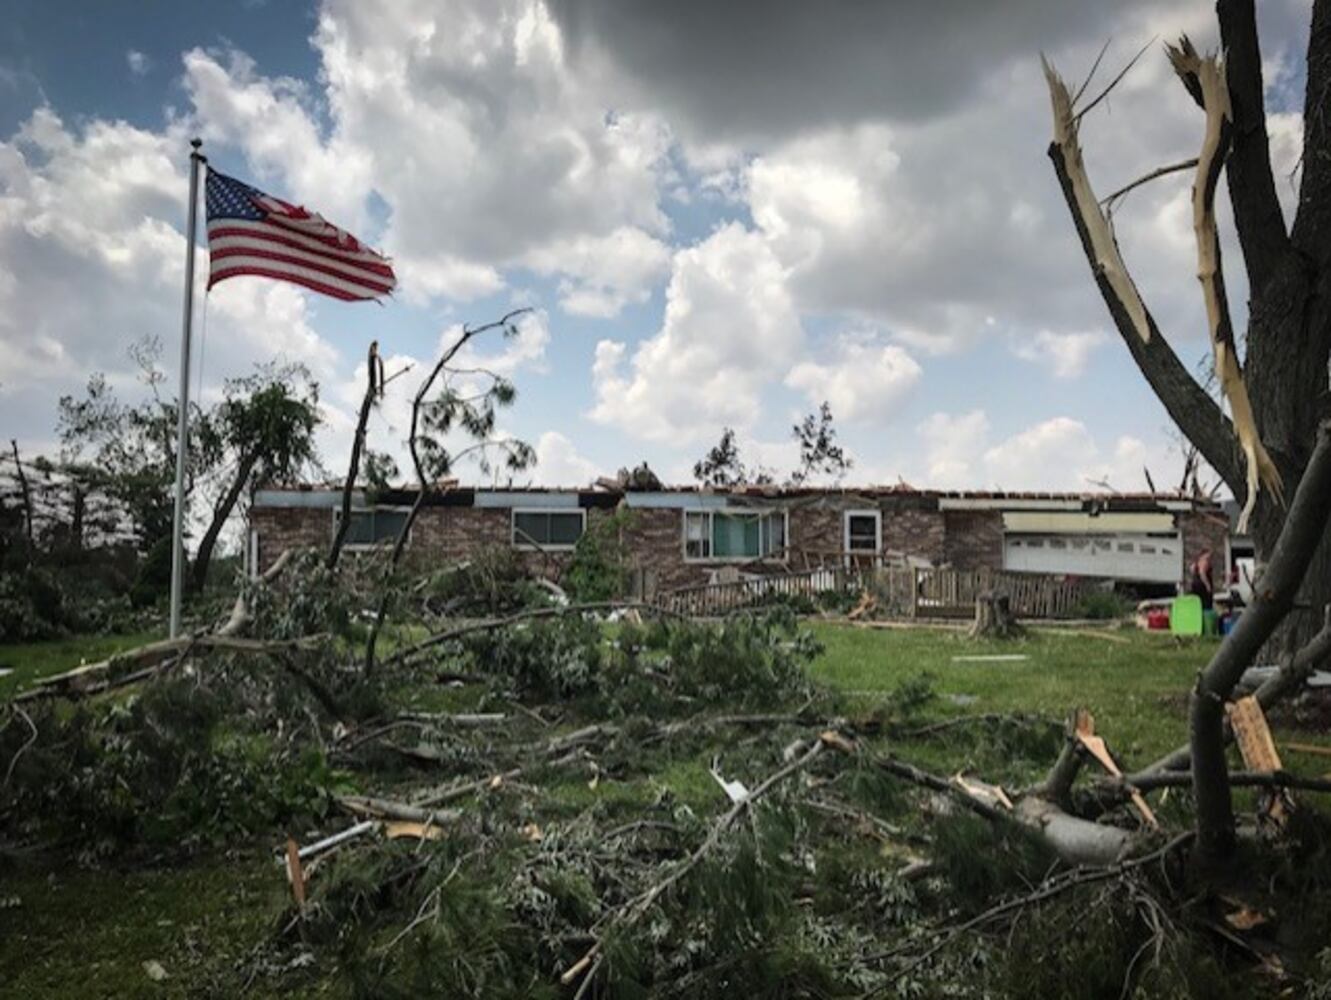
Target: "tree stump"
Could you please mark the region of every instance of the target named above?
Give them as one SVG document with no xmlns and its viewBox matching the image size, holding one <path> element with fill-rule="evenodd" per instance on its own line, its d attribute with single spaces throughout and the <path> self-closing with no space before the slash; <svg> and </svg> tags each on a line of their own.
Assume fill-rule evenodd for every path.
<svg viewBox="0 0 1331 1000">
<path fill-rule="evenodd" d="M 1003 639 L 1016 638 L 1025 634 L 1025 628 L 1019 624 L 1011 610 L 1009 597 L 1006 593 L 987 591 L 977 596 L 975 620 L 969 634 L 973 638 L 996 638 Z"/>
</svg>

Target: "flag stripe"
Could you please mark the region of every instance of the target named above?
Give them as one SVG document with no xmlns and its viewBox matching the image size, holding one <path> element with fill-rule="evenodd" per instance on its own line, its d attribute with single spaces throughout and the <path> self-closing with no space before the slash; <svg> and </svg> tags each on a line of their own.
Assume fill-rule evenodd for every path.
<svg viewBox="0 0 1331 1000">
<path fill-rule="evenodd" d="M 239 257 L 256 257 L 271 261 L 303 266 L 352 283 L 359 284 L 383 294 L 392 290 L 392 284 L 381 277 L 361 271 L 350 269 L 340 263 L 305 252 L 287 247 L 272 247 L 265 245 L 255 245 L 254 241 L 224 238 L 211 241 L 211 260 L 220 262 Z"/>
<path fill-rule="evenodd" d="M 383 293 L 367 286 L 344 281 L 333 276 L 306 268 L 255 257 L 233 257 L 225 260 L 221 267 L 213 268 L 210 273 L 209 288 L 225 279 L 241 275 L 253 275 L 295 282 L 322 293 L 346 300 L 357 300 L 374 298 Z"/>
<path fill-rule="evenodd" d="M 220 237 L 253 237 L 257 239 L 264 239 L 309 251 L 387 276 L 392 276 L 392 268 L 384 262 L 382 257 L 372 253 L 330 249 L 320 241 L 269 222 L 253 222 L 239 219 L 221 218 L 208 223 L 209 243 Z"/>
<path fill-rule="evenodd" d="M 320 293 L 346 301 L 376 299 L 393 291 L 397 280 L 389 261 L 322 217 L 302 207 L 282 201 L 237 180 L 209 170 L 205 194 L 210 262 L 209 288 L 232 277 L 250 275 L 291 282 Z"/>
</svg>

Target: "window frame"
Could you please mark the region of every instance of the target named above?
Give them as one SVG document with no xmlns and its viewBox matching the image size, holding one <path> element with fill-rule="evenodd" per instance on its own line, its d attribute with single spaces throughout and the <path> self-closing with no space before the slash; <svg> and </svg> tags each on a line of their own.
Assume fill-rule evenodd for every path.
<svg viewBox="0 0 1331 1000">
<path fill-rule="evenodd" d="M 860 509 L 849 509 L 844 512 L 843 523 L 843 546 L 845 553 L 849 556 L 857 556 L 870 555 L 881 556 L 883 547 L 883 526 L 882 511 L 877 508 L 864 508 Z M 857 517 L 865 517 L 873 519 L 875 526 L 874 537 L 875 541 L 873 550 L 863 549 L 852 549 L 850 544 L 851 536 L 851 519 Z"/>
<path fill-rule="evenodd" d="M 374 505 L 372 506 L 353 506 L 350 510 L 351 516 L 368 514 L 373 515 L 380 512 L 400 513 L 409 517 L 411 509 L 410 505 Z M 344 551 L 358 552 L 370 551 L 378 547 L 395 544 L 396 535 L 391 537 L 369 542 L 354 542 L 349 539 L 344 542 L 342 547 Z M 336 537 L 342 513 L 340 506 L 332 509 L 330 541 Z M 406 543 L 410 546 L 416 526 L 412 524 Z"/>
<path fill-rule="evenodd" d="M 582 507 L 547 507 L 510 507 L 510 520 L 509 543 L 512 548 L 523 551 L 550 552 L 572 552 L 587 530 L 587 509 Z M 578 539 L 571 543 L 557 543 L 545 544 L 533 541 L 519 541 L 516 521 L 519 514 L 529 515 L 574 514 L 579 515 L 581 524 Z"/>
<path fill-rule="evenodd" d="M 788 560 L 790 530 L 789 511 L 758 508 L 685 509 L 681 513 L 681 550 L 683 561 L 692 564 L 740 564 L 764 560 L 772 560 L 785 564 Z M 718 515 L 725 517 L 757 517 L 759 521 L 759 555 L 720 556 L 714 555 L 714 518 Z M 708 552 L 706 556 L 691 555 L 688 550 L 688 526 L 690 516 L 703 518 L 706 525 L 704 536 Z M 770 546 L 771 528 L 764 530 L 762 519 L 780 517 L 782 525 L 782 545 L 774 552 L 762 553 L 763 537 L 767 537 Z"/>
</svg>

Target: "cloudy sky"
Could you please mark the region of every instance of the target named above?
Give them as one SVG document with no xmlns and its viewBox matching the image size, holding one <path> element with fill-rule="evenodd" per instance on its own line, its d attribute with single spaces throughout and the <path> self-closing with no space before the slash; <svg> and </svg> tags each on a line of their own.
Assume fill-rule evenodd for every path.
<svg viewBox="0 0 1331 1000">
<path fill-rule="evenodd" d="M 257 278 L 223 283 L 198 308 L 204 398 L 257 361 L 302 360 L 317 374 L 327 412 L 322 455 L 331 469 L 343 466 L 370 338 L 396 367 L 427 362 L 461 322 L 485 322 L 520 304 L 536 309 L 516 339 L 479 348 L 520 387 L 503 429 L 536 444 L 541 460 L 530 481 L 571 486 L 645 459 L 668 480 L 687 481 L 692 463 L 729 424 L 752 462 L 790 468 L 790 423 L 827 399 L 856 463 L 851 480 L 924 486 L 1077 489 L 1104 478 L 1121 490 L 1143 488 L 1143 463 L 1164 483 L 1181 463 L 1167 420 L 1109 327 L 1044 152 L 1051 131 L 1039 53 L 1079 80 L 1108 40 L 1104 79 L 1155 38 L 1139 65 L 1082 128 L 1093 179 L 1102 195 L 1158 165 L 1196 155 L 1203 119 L 1169 71 L 1159 43 L 1186 31 L 1204 48 L 1218 44 L 1210 2 L 947 1 L 931 3 L 650 2 L 646 0 L 108 0 L 11 0 L 0 33 L 0 428 L 32 452 L 52 447 L 56 398 L 102 370 L 128 395 L 138 391 L 127 349 L 143 336 L 159 337 L 173 379 L 178 352 L 189 137 L 200 135 L 216 168 L 315 209 L 393 256 L 401 291 L 386 305 L 338 303 Z M 1189 364 L 1208 351 L 1191 239 L 1187 174 L 1139 189 L 1114 216 L 1121 245 L 1163 330 Z M 1283 197 L 1298 157 L 1309 0 L 1269 0 L 1259 6 L 1273 153 Z M 373 447 L 400 451 L 415 373 L 400 378 L 371 428 Z M 1231 251 L 1227 279 L 1241 315 L 1244 277 Z"/>
</svg>

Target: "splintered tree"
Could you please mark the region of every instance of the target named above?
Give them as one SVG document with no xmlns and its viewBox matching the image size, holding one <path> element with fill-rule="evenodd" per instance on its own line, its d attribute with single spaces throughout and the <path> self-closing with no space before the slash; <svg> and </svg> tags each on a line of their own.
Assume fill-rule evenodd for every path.
<svg viewBox="0 0 1331 1000">
<path fill-rule="evenodd" d="M 1331 0 L 1316 0 L 1313 8 L 1305 103 L 1305 149 L 1296 218 L 1287 229 L 1276 194 L 1269 154 L 1254 4 L 1249 0 L 1220 0 L 1217 7 L 1225 55 L 1201 56 L 1186 37 L 1166 51 L 1180 81 L 1205 114 L 1200 151 L 1195 159 L 1153 170 L 1103 201 L 1095 198 L 1077 135 L 1083 119 L 1122 77 L 1122 73 L 1095 98 L 1082 101 L 1089 79 L 1075 94 L 1046 62 L 1055 131 L 1050 156 L 1101 294 L 1132 357 L 1176 423 L 1244 504 L 1241 524 L 1251 524 L 1262 565 L 1249 608 L 1198 679 L 1190 701 L 1189 746 L 1145 772 L 1142 777 L 1191 768 L 1200 856 L 1211 862 L 1231 856 L 1236 840 L 1226 750 L 1225 706 L 1244 670 L 1273 638 L 1286 654 L 1279 677 L 1256 695 L 1263 707 L 1298 689 L 1331 644 L 1331 620 L 1317 633 L 1315 610 L 1331 603 L 1331 542 L 1325 529 L 1331 504 L 1331 401 L 1327 386 L 1331 344 L 1331 122 L 1326 112 L 1331 91 Z M 1192 206 L 1197 262 L 1217 376 L 1232 417 L 1227 416 L 1175 355 L 1147 308 L 1120 253 L 1105 207 L 1141 183 L 1182 170 L 1193 170 Z M 1225 288 L 1214 200 L 1224 171 L 1250 288 L 1245 358 L 1241 361 Z"/>
<path fill-rule="evenodd" d="M 1286 516 L 1282 496 L 1293 493 L 1313 453 L 1319 423 L 1331 415 L 1328 368 L 1331 351 L 1331 155 L 1331 115 L 1331 0 L 1313 3 L 1304 104 L 1304 156 L 1300 159 L 1298 205 L 1292 224 L 1286 225 L 1273 176 L 1263 98 L 1262 61 L 1253 0 L 1222 0 L 1216 5 L 1224 57 L 1201 57 L 1185 38 L 1168 52 L 1179 80 L 1202 110 L 1203 136 L 1197 158 L 1155 169 L 1103 199 L 1096 198 L 1083 158 L 1078 134 L 1084 117 L 1110 90 L 1084 102 L 1085 83 L 1074 96 L 1050 67 L 1048 79 L 1054 114 L 1054 140 L 1048 150 L 1093 274 L 1120 335 L 1146 380 L 1180 429 L 1243 504 L 1260 562 L 1269 562 Z M 1197 262 L 1218 379 L 1231 414 L 1230 418 L 1175 354 L 1140 295 L 1116 243 L 1109 213 L 1116 202 L 1143 183 L 1188 169 L 1194 173 L 1192 206 Z M 1225 287 L 1213 201 L 1223 170 L 1249 287 L 1245 335 L 1236 337 Z M 1318 629 L 1318 610 L 1331 601 L 1331 539 L 1320 537 L 1295 610 L 1275 639 L 1282 652 L 1293 652 Z"/>
<path fill-rule="evenodd" d="M 385 620 L 397 570 L 413 526 L 426 499 L 450 488 L 446 481 L 460 460 L 472 459 L 484 474 L 492 471 L 496 460 L 513 473 L 535 464 L 535 452 L 527 442 L 496 434 L 497 411 L 516 400 L 516 386 L 497 373 L 484 367 L 457 365 L 458 354 L 477 336 L 497 329 L 506 337 L 518 336 L 518 319 L 532 311 L 525 308 L 509 312 L 499 320 L 476 327 L 465 327 L 434 364 L 413 398 L 408 448 L 418 485 L 417 494 L 392 549 L 375 617 L 366 644 L 364 666 L 367 673 L 374 669 L 377 639 Z"/>
</svg>

